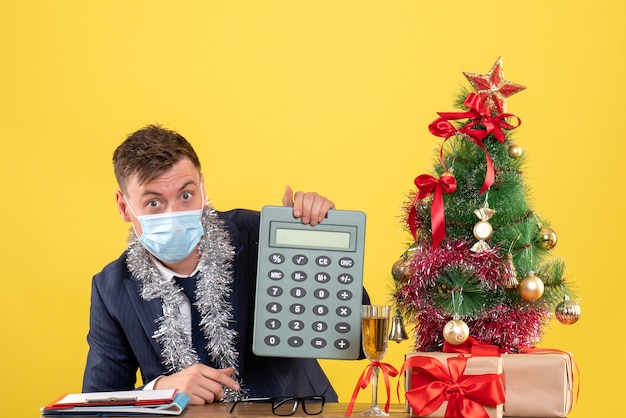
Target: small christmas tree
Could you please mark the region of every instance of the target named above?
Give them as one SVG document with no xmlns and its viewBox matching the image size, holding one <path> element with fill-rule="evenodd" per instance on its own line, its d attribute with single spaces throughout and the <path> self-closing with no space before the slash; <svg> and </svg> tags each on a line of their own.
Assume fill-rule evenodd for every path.
<svg viewBox="0 0 626 418">
<path fill-rule="evenodd" d="M 464 73 L 473 88 L 461 91 L 457 105 L 463 111 L 443 113 L 428 127 L 431 133 L 443 139 L 433 173 L 420 175 L 415 180 L 416 190 L 411 192 L 404 208 L 404 224 L 415 240 L 392 268 L 396 308 L 415 328 L 416 350 L 438 349 L 446 342 L 456 345 L 464 343 L 470 337 L 512 351 L 534 346 L 541 340 L 544 328 L 555 310 L 557 318 L 564 323 L 575 323 L 581 313 L 564 278 L 565 262 L 550 256 L 558 238 L 547 221 L 531 208 L 522 170 L 525 158 L 522 148 L 513 142 L 512 131 L 522 123 L 517 116 L 506 112 L 506 98 L 526 88 L 504 80 L 500 57 L 487 74 Z"/>
</svg>

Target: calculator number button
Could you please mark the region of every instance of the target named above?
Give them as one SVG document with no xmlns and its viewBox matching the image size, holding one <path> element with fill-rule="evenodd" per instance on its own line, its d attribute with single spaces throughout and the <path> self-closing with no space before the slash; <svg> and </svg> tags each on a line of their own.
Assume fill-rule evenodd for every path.
<svg viewBox="0 0 626 418">
<path fill-rule="evenodd" d="M 283 294 L 283 290 L 281 287 L 277 286 L 272 286 L 267 289 L 267 294 L 274 297 L 278 297 L 282 295 Z"/>
<path fill-rule="evenodd" d="M 317 321 L 312 324 L 312 329 L 317 332 L 324 332 L 328 329 L 328 325 L 325 322 L 321 321 Z"/>
<path fill-rule="evenodd" d="M 300 304 L 292 304 L 289 309 L 292 314 L 301 314 L 305 312 L 305 308 L 304 305 Z"/>
<path fill-rule="evenodd" d="M 323 305 L 317 305 L 313 307 L 313 313 L 319 316 L 323 316 L 329 313 L 329 309 L 327 306 Z"/>
<path fill-rule="evenodd" d="M 280 338 L 274 335 L 269 335 L 264 338 L 264 340 L 265 344 L 269 346 L 277 346 L 280 342 Z"/>
<path fill-rule="evenodd" d="M 306 255 L 302 254 L 298 254 L 294 256 L 293 255 L 292 260 L 293 264 L 298 265 L 306 265 L 308 262 L 308 258 Z"/>
<path fill-rule="evenodd" d="M 279 320 L 275 319 L 269 319 L 265 322 L 266 328 L 271 329 L 278 329 L 281 327 L 281 323 Z"/>
<path fill-rule="evenodd" d="M 282 306 L 278 303 L 270 303 L 266 305 L 266 310 L 271 313 L 277 313 L 282 311 Z"/>
<path fill-rule="evenodd" d="M 298 287 L 296 287 L 291 289 L 290 294 L 295 298 L 301 298 L 305 296 L 306 294 L 306 290 L 302 288 Z"/>
<path fill-rule="evenodd" d="M 330 293 L 328 290 L 324 289 L 316 289 L 314 292 L 314 294 L 315 298 L 320 299 L 327 299 Z"/>
<path fill-rule="evenodd" d="M 288 326 L 291 330 L 296 331 L 301 331 L 304 327 L 304 322 L 303 322 L 299 320 L 293 320 L 289 322 Z"/>
</svg>

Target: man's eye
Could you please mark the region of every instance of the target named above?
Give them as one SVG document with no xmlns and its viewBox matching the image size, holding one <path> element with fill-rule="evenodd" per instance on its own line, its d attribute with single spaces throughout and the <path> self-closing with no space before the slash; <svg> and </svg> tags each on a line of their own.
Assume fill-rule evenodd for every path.
<svg viewBox="0 0 626 418">
<path fill-rule="evenodd" d="M 182 198 L 184 200 L 190 200 L 192 198 L 192 194 L 188 192 L 184 192 L 186 193 L 183 193 Z"/>
<path fill-rule="evenodd" d="M 148 205 L 150 208 L 154 208 L 158 207 L 158 202 L 156 201 L 150 201 L 148 204 Z"/>
</svg>

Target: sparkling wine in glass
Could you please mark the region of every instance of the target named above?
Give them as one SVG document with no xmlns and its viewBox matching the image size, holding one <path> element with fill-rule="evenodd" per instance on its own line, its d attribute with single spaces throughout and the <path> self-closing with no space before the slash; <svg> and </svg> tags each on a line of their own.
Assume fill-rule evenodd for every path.
<svg viewBox="0 0 626 418">
<path fill-rule="evenodd" d="M 380 362 L 386 354 L 388 341 L 390 306 L 382 305 L 363 305 L 361 309 L 362 327 L 362 339 L 363 349 L 366 356 L 371 362 Z M 389 416 L 386 412 L 378 407 L 377 396 L 378 398 L 378 378 L 380 369 L 375 363 L 372 367 L 371 381 L 372 393 L 372 400 L 371 407 L 359 415 L 364 416 Z"/>
</svg>

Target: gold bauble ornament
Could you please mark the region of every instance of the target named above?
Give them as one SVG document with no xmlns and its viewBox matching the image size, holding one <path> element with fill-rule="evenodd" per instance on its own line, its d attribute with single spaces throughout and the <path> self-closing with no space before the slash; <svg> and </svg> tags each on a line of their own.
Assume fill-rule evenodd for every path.
<svg viewBox="0 0 626 418">
<path fill-rule="evenodd" d="M 458 345 L 462 344 L 468 340 L 469 336 L 469 329 L 467 325 L 464 321 L 458 319 L 454 319 L 446 323 L 443 329 L 443 336 L 446 342 L 453 345 Z"/>
<path fill-rule="evenodd" d="M 544 290 L 544 284 L 542 280 L 538 277 L 534 275 L 534 272 L 530 271 L 521 281 L 518 288 L 522 298 L 528 301 L 535 301 L 540 298 L 543 294 Z"/>
<path fill-rule="evenodd" d="M 548 227 L 542 226 L 540 229 L 536 239 L 540 246 L 545 249 L 550 249 L 554 248 L 557 243 L 557 236 L 554 230 Z"/>
<path fill-rule="evenodd" d="M 523 153 L 523 149 L 519 146 L 515 144 L 513 144 L 509 146 L 508 151 L 510 157 L 513 158 L 519 158 L 521 157 Z"/>
<path fill-rule="evenodd" d="M 555 316 L 559 322 L 566 325 L 570 325 L 576 323 L 580 318 L 581 310 L 579 305 L 573 301 L 569 300 L 569 298 L 566 294 L 563 301 L 558 304 L 555 309 Z"/>
<path fill-rule="evenodd" d="M 402 283 L 406 283 L 410 275 L 409 264 L 408 260 L 401 258 L 394 263 L 392 267 L 392 275 L 394 280 L 398 281 Z"/>
</svg>

